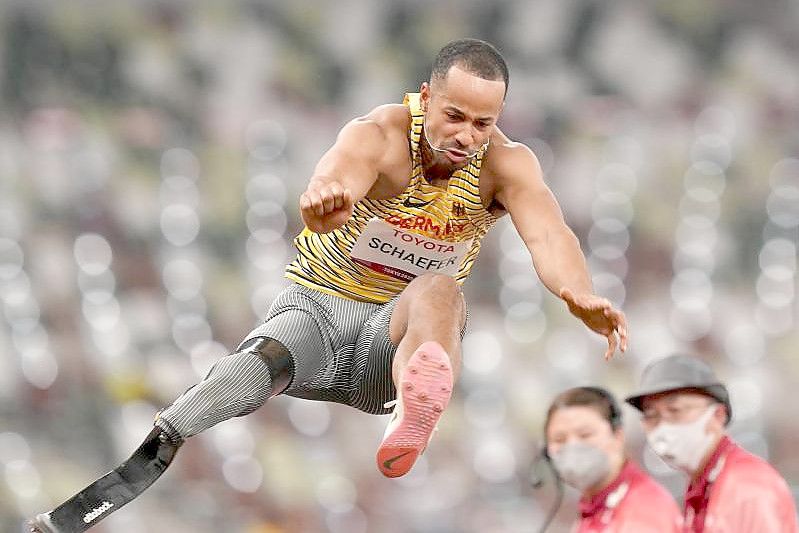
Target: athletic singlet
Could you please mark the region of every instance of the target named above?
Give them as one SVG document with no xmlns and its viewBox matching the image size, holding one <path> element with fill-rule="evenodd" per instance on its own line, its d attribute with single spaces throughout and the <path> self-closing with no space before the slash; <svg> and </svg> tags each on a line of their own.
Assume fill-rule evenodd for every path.
<svg viewBox="0 0 799 533">
<path fill-rule="evenodd" d="M 414 277 L 426 273 L 441 273 L 453 276 L 460 285 L 468 275 L 479 252 L 481 239 L 498 219 L 483 207 L 479 193 L 479 174 L 486 148 L 481 149 L 465 167 L 453 173 L 445 190 L 430 184 L 424 178 L 419 147 L 424 118 L 418 93 L 405 95 L 404 103 L 409 109 L 412 119 L 409 131 L 409 142 L 412 158 L 412 175 L 407 188 L 397 196 L 384 200 L 363 199 L 355 204 L 352 216 L 343 226 L 329 233 L 317 234 L 305 228 L 294 240 L 299 255 L 286 267 L 285 277 L 308 288 L 359 301 L 385 303 L 401 292 Z"/>
</svg>

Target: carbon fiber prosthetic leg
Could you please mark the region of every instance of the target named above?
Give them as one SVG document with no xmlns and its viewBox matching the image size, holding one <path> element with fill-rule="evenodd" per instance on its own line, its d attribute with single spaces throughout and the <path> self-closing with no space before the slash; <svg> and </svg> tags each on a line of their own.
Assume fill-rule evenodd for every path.
<svg viewBox="0 0 799 533">
<path fill-rule="evenodd" d="M 185 393 L 157 416 L 156 425 L 127 461 L 89 485 L 74 496 L 48 513 L 41 514 L 28 522 L 30 533 L 79 533 L 85 531 L 110 514 L 135 499 L 159 478 L 170 464 L 185 439 L 229 418 L 246 415 L 264 404 L 268 398 L 285 390 L 289 385 L 293 375 L 293 363 L 290 355 L 282 344 L 272 339 L 258 337 L 244 342 L 237 351 L 219 360 L 204 379 Z"/>
<path fill-rule="evenodd" d="M 76 533 L 83 532 L 106 515 L 118 509 L 133 500 L 155 481 L 168 468 L 182 441 L 171 441 L 160 428 L 154 428 L 142 444 L 127 461 L 91 484 L 49 513 L 41 514 L 29 522 L 30 532 L 45 533 Z"/>
</svg>

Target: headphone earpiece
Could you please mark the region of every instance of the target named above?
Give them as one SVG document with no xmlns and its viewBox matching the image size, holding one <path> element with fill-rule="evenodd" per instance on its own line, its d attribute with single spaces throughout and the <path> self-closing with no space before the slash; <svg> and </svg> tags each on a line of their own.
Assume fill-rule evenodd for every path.
<svg viewBox="0 0 799 533">
<path fill-rule="evenodd" d="M 530 471 L 530 482 L 534 489 L 542 488 L 545 479 L 543 475 L 542 467 L 547 464 L 557 478 L 557 473 L 554 469 L 547 449 L 546 442 L 544 444 L 540 447 L 533 460 Z"/>
</svg>

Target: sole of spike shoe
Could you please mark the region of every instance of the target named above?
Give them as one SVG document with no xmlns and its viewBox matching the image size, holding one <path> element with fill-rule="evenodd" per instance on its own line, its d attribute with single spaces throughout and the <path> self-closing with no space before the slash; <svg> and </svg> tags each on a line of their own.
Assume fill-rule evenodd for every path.
<svg viewBox="0 0 799 533">
<path fill-rule="evenodd" d="M 401 375 L 402 391 L 397 400 L 402 403 L 402 419 L 394 430 L 386 436 L 378 449 L 376 459 L 379 470 L 387 477 L 398 477 L 407 473 L 426 447 L 441 415 L 449 402 L 453 385 L 453 377 L 449 357 L 440 344 L 433 342 L 426 342 L 419 347 L 411 357 Z"/>
</svg>

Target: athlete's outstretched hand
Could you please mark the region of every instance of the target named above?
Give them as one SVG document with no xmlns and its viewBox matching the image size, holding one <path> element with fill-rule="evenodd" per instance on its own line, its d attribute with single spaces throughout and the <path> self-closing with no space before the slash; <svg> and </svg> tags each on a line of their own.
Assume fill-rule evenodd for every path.
<svg viewBox="0 0 799 533">
<path fill-rule="evenodd" d="M 316 233 L 327 233 L 340 227 L 349 219 L 353 211 L 352 192 L 336 181 L 324 181 L 312 179 L 306 190 L 300 197 L 300 206 L 301 216 L 307 228 Z"/>
<path fill-rule="evenodd" d="M 566 302 L 571 313 L 582 320 L 590 329 L 606 337 L 608 341 L 608 348 L 605 354 L 605 359 L 609 360 L 614 354 L 618 346 L 622 352 L 626 351 L 627 345 L 627 328 L 625 315 L 622 311 L 615 309 L 607 299 L 591 294 L 574 294 L 569 288 L 561 288 L 560 297 Z"/>
</svg>

